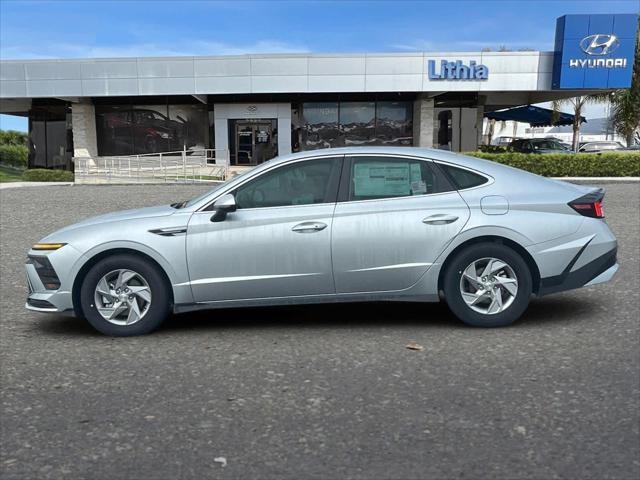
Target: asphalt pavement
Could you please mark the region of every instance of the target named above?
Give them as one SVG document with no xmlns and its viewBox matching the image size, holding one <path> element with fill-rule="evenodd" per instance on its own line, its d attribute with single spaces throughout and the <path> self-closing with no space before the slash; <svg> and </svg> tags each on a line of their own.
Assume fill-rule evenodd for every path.
<svg viewBox="0 0 640 480">
<path fill-rule="evenodd" d="M 638 183 L 608 185 L 605 206 L 608 221 L 619 240 L 620 271 L 612 283 L 536 299 L 520 322 L 506 329 L 471 329 L 456 321 L 442 304 L 364 304 L 220 310 L 175 316 L 159 331 L 146 337 L 108 338 L 96 333 L 81 320 L 30 313 L 23 308 L 26 292 L 23 264 L 29 246 L 54 229 L 95 214 L 181 200 L 202 192 L 204 186 L 89 186 L 14 188 L 0 191 L 0 344 L 1 350 L 0 479 L 202 479 L 206 478 L 509 479 L 640 479 L 640 244 L 640 187 Z M 406 349 L 411 340 L 425 347 L 422 351 Z"/>
</svg>

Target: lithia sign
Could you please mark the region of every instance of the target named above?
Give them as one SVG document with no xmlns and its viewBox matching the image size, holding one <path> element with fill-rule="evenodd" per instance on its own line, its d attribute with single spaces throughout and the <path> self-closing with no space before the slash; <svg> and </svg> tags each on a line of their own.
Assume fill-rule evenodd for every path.
<svg viewBox="0 0 640 480">
<path fill-rule="evenodd" d="M 479 64 L 472 60 L 467 66 L 462 60 L 449 61 L 441 59 L 439 69 L 435 60 L 428 60 L 427 64 L 428 70 L 428 76 L 429 80 L 488 80 L 489 70 L 487 66 Z"/>
</svg>

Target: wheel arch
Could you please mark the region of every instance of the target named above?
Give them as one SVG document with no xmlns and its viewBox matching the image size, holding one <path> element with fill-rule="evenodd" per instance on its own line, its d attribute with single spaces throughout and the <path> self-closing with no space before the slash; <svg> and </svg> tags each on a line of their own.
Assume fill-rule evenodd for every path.
<svg viewBox="0 0 640 480">
<path fill-rule="evenodd" d="M 92 267 L 102 260 L 113 255 L 126 254 L 139 257 L 155 266 L 161 274 L 166 285 L 170 293 L 170 298 L 169 300 L 171 307 L 174 302 L 174 294 L 171 282 L 167 273 L 163 267 L 151 256 L 139 250 L 131 248 L 120 247 L 118 248 L 112 248 L 98 252 L 87 260 L 81 267 L 75 276 L 72 288 L 72 303 L 75 314 L 79 317 L 84 317 L 81 306 L 80 293 L 82 284 L 87 274 Z"/>
<path fill-rule="evenodd" d="M 467 240 L 456 246 L 447 256 L 440 269 L 438 279 L 438 291 L 442 291 L 444 277 L 450 264 L 458 253 L 463 249 L 471 245 L 482 243 L 495 243 L 504 245 L 512 249 L 521 256 L 526 263 L 531 273 L 532 279 L 532 287 L 533 293 L 538 293 L 540 284 L 540 271 L 535 261 L 531 255 L 524 247 L 514 240 L 498 235 L 481 235 L 483 236 L 474 237 Z"/>
</svg>

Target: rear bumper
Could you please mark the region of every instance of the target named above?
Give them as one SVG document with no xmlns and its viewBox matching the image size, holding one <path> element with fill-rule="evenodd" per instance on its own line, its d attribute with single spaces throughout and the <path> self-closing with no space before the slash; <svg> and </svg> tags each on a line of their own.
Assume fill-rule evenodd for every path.
<svg viewBox="0 0 640 480">
<path fill-rule="evenodd" d="M 571 271 L 570 268 L 578 259 L 583 250 L 580 251 L 577 256 L 561 274 L 550 277 L 542 278 L 540 281 L 539 296 L 601 283 L 611 280 L 619 268 L 617 261 L 617 247 L 583 265 L 578 269 Z"/>
</svg>

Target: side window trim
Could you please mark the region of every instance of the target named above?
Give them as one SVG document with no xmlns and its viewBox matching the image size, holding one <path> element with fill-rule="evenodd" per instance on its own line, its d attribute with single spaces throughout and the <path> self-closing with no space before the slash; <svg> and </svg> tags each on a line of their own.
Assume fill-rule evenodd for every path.
<svg viewBox="0 0 640 480">
<path fill-rule="evenodd" d="M 331 160 L 333 164 L 330 175 L 325 201 L 317 203 L 294 205 L 282 205 L 258 207 L 239 208 L 239 210 L 251 210 L 277 208 L 300 207 L 318 205 L 335 204 L 337 200 L 340 180 L 344 166 L 344 155 L 332 155 L 324 157 L 312 157 L 296 161 L 284 163 L 266 171 L 254 178 L 249 179 L 245 182 L 237 186 L 233 189 L 225 193 L 231 193 L 236 196 L 239 189 L 249 186 L 254 182 L 260 180 L 263 176 L 275 173 L 284 168 L 292 167 L 292 165 L 325 160 Z M 212 202 L 211 205 L 212 207 L 215 202 Z"/>
</svg>

